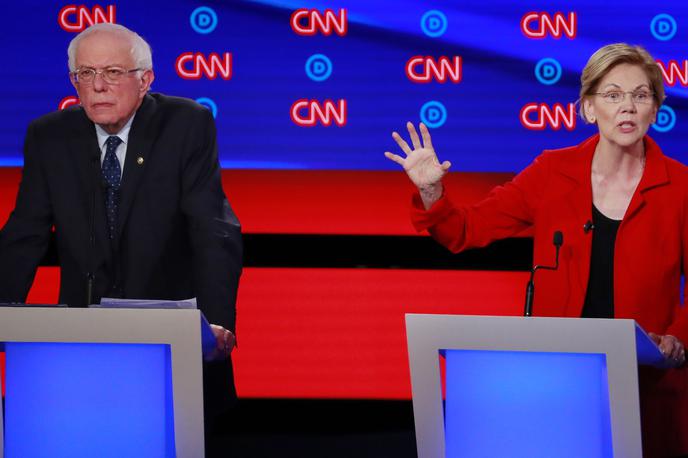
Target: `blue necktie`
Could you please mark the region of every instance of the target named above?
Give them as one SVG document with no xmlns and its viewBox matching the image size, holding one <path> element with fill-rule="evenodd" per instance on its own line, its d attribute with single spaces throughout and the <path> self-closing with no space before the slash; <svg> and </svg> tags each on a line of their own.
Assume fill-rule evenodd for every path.
<svg viewBox="0 0 688 458">
<path fill-rule="evenodd" d="M 106 142 L 106 151 L 102 166 L 102 172 L 104 180 L 107 184 L 105 199 L 106 218 L 108 225 L 108 234 L 110 239 L 114 239 L 116 233 L 119 191 L 121 174 L 121 169 L 120 164 L 115 153 L 122 140 L 116 136 L 109 136 Z"/>
</svg>

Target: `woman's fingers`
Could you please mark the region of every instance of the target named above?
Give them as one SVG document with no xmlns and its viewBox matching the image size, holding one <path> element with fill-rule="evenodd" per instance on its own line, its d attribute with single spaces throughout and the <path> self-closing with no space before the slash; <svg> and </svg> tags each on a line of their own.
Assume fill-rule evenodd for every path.
<svg viewBox="0 0 688 458">
<path fill-rule="evenodd" d="M 422 147 L 421 144 L 419 137 L 414 126 L 412 122 L 407 122 L 407 129 L 409 133 L 414 149 L 419 149 Z"/>
<path fill-rule="evenodd" d="M 412 151 L 408 144 L 397 132 L 393 132 L 392 135 L 393 138 L 402 150 L 407 156 L 411 154 L 413 152 Z"/>
<path fill-rule="evenodd" d="M 385 152 L 384 155 L 389 159 L 404 167 L 405 163 L 405 161 L 401 156 L 394 154 L 390 152 Z"/>
<path fill-rule="evenodd" d="M 683 345 L 679 339 L 668 334 L 665 338 L 670 344 L 668 351 L 670 352 L 670 357 L 675 360 L 681 362 L 685 359 L 684 349 Z"/>
<path fill-rule="evenodd" d="M 659 346 L 660 350 L 666 358 L 670 361 L 672 366 L 679 366 L 685 363 L 685 349 L 682 342 L 674 336 L 668 335 L 656 336 L 660 339 Z"/>
<path fill-rule="evenodd" d="M 419 128 L 420 126 L 420 130 L 422 137 L 423 141 L 423 145 L 424 147 L 429 149 L 433 149 L 431 138 L 431 136 L 428 129 L 425 125 L 424 123 L 420 123 Z"/>
</svg>

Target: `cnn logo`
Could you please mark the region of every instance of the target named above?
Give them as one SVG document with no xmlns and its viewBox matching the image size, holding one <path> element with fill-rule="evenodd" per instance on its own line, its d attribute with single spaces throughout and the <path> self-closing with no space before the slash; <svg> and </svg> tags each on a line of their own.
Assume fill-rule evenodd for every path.
<svg viewBox="0 0 688 458">
<path fill-rule="evenodd" d="M 569 103 L 566 108 L 561 103 L 556 103 L 551 107 L 543 103 L 528 103 L 520 110 L 520 122 L 526 129 L 533 130 L 544 130 L 547 126 L 554 130 L 560 130 L 563 126 L 569 131 L 574 130 L 576 125 L 576 109 L 575 104 Z"/>
<path fill-rule="evenodd" d="M 437 59 L 431 57 L 413 56 L 406 64 L 406 74 L 408 79 L 416 83 L 428 83 L 434 80 L 438 82 L 443 83 L 450 81 L 454 83 L 460 83 L 462 76 L 462 60 L 460 56 L 455 56 L 451 58 L 442 56 Z"/>
<path fill-rule="evenodd" d="M 340 36 L 346 36 L 348 29 L 347 9 L 340 9 L 337 14 L 332 9 L 327 9 L 322 12 L 315 9 L 310 9 L 302 8 L 293 12 L 290 19 L 290 24 L 292 29 L 296 34 L 304 36 L 312 36 L 318 33 L 328 36 L 334 33 Z"/>
<path fill-rule="evenodd" d="M 292 106 L 290 112 L 291 119 L 297 126 L 306 127 L 314 127 L 319 123 L 324 126 L 328 127 L 333 124 L 339 127 L 345 126 L 347 121 L 347 100 L 341 99 L 336 103 L 331 100 L 326 100 L 321 103 L 317 100 L 299 99 Z"/>
<path fill-rule="evenodd" d="M 547 13 L 529 12 L 522 17 L 520 25 L 522 33 L 527 37 L 533 39 L 542 39 L 549 35 L 556 39 L 560 39 L 563 35 L 570 39 L 576 38 L 577 32 L 577 13 L 573 12 L 566 14 L 559 12 L 555 13 L 551 16 Z"/>
<path fill-rule="evenodd" d="M 662 60 L 657 60 L 657 63 L 661 70 L 665 82 L 667 86 L 674 87 L 677 83 L 684 87 L 688 87 L 688 60 L 685 60 L 681 63 L 675 60 L 671 60 L 665 65 Z"/>
<path fill-rule="evenodd" d="M 62 29 L 68 32 L 80 32 L 93 25 L 99 23 L 116 23 L 116 9 L 115 5 L 109 5 L 105 8 L 96 4 L 91 10 L 84 5 L 66 5 L 58 12 L 58 23 Z"/>
<path fill-rule="evenodd" d="M 74 105 L 78 105 L 81 101 L 75 96 L 69 96 L 65 97 L 59 102 L 58 107 L 59 110 L 62 110 Z"/>
<path fill-rule="evenodd" d="M 201 53 L 185 52 L 178 56 L 175 63 L 175 68 L 177 73 L 181 78 L 189 80 L 197 80 L 204 76 L 210 79 L 216 79 L 218 75 L 225 80 L 231 79 L 233 73 L 232 60 L 232 54 L 227 52 L 221 56 L 217 53 L 211 53 L 207 56 Z"/>
</svg>

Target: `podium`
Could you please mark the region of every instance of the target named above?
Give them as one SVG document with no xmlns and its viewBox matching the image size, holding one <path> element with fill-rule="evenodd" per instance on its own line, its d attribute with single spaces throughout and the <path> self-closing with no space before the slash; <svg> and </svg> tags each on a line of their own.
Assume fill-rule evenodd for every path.
<svg viewBox="0 0 688 458">
<path fill-rule="evenodd" d="M 664 359 L 658 348 L 633 320 L 406 314 L 406 322 L 418 458 L 464 458 L 498 456 L 559 457 L 642 458 L 637 364 L 662 366 Z M 441 359 L 444 359 L 444 388 L 441 375 Z"/>
<path fill-rule="evenodd" d="M 201 348 L 201 312 L 196 310 L 124 309 L 72 309 L 57 307 L 1 307 L 0 312 L 0 339 L 6 353 L 5 422 L 0 409 L 0 450 L 3 458 L 60 457 L 204 457 L 202 361 Z"/>
</svg>

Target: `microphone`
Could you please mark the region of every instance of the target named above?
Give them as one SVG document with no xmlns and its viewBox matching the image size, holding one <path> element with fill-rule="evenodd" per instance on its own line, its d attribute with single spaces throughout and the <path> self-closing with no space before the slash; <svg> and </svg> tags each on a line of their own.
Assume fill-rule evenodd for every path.
<svg viewBox="0 0 688 458">
<path fill-rule="evenodd" d="M 555 260 L 555 266 L 546 266 L 536 265 L 531 269 L 531 273 L 526 290 L 526 297 L 524 311 L 524 316 L 528 317 L 532 316 L 532 307 L 534 295 L 534 276 L 536 271 L 541 269 L 544 270 L 557 270 L 559 266 L 558 258 L 560 249 L 563 244 L 563 233 L 560 231 L 555 231 L 553 237 L 553 243 L 556 249 Z"/>
<path fill-rule="evenodd" d="M 584 233 L 586 234 L 595 229 L 595 227 L 592 221 L 590 220 L 588 220 L 583 226 Z"/>
<path fill-rule="evenodd" d="M 93 288 L 95 277 L 95 268 L 94 264 L 95 250 L 95 227 L 96 199 L 99 178 L 101 174 L 100 165 L 100 152 L 94 153 L 90 158 L 92 173 L 90 212 L 89 217 L 89 234 L 87 250 L 88 271 L 86 273 L 86 285 L 85 298 L 87 307 L 93 303 Z M 102 187 L 102 177 L 99 185 Z"/>
</svg>

